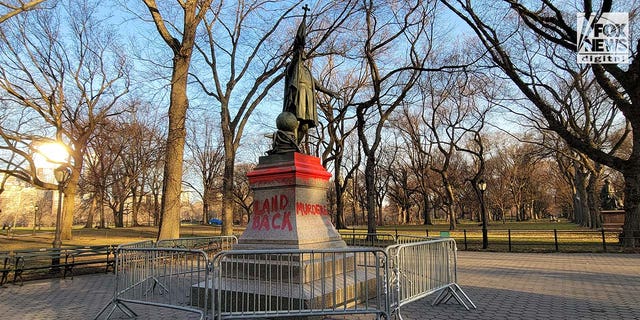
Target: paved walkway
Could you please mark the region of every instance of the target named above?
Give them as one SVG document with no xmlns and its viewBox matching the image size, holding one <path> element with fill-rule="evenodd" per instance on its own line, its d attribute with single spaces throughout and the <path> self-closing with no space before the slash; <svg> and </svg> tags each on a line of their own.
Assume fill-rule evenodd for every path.
<svg viewBox="0 0 640 320">
<path fill-rule="evenodd" d="M 413 302 L 400 310 L 404 319 L 596 319 L 640 319 L 640 254 L 533 254 L 466 252 L 459 252 L 458 271 L 458 283 L 479 308 L 469 311 L 454 302 L 443 305 L 431 306 L 432 297 Z M 22 287 L 9 284 L 6 288 L 0 288 L 0 319 L 49 319 L 78 320 L 90 319 L 109 302 L 113 294 L 113 275 L 100 275 L 77 276 L 72 280 L 54 279 L 28 282 Z M 194 317 L 164 309 L 134 308 L 140 315 L 137 319 L 193 319 Z M 115 319 L 125 319 L 121 313 L 116 312 Z"/>
</svg>

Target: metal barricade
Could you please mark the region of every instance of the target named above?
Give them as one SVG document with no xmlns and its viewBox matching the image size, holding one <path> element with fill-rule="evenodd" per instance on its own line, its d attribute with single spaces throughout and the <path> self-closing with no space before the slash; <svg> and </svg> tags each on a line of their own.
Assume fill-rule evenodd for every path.
<svg viewBox="0 0 640 320">
<path fill-rule="evenodd" d="M 365 246 L 383 248 L 396 243 L 396 239 L 394 235 L 390 234 L 382 233 L 345 233 L 341 235 L 342 239 L 350 246 Z"/>
<path fill-rule="evenodd" d="M 117 308 L 130 317 L 138 316 L 127 304 L 136 304 L 168 308 L 200 314 L 200 319 L 204 319 L 207 313 L 206 304 L 199 303 L 207 300 L 208 290 L 202 291 L 192 290 L 193 285 L 199 283 L 208 283 L 209 272 L 207 255 L 204 251 L 172 248 L 131 248 L 120 246 L 116 253 L 116 265 L 115 292 L 113 300 L 99 312 L 94 319 L 99 319 L 106 313 L 106 319 L 110 318 Z"/>
<path fill-rule="evenodd" d="M 141 241 L 122 244 L 117 247 L 117 249 L 122 248 L 151 248 L 155 247 L 154 242 L 153 240 L 145 240 Z"/>
<path fill-rule="evenodd" d="M 215 256 L 213 263 L 213 292 L 211 296 L 212 318 L 268 318 L 361 314 L 368 314 L 389 318 L 389 300 L 385 290 L 388 277 L 386 266 L 387 256 L 383 250 L 374 248 L 341 248 L 339 249 L 307 250 L 244 250 L 224 251 Z"/>
<path fill-rule="evenodd" d="M 402 244 L 418 242 L 432 240 L 435 238 L 424 236 L 408 235 L 404 235 L 400 234 L 395 237 L 395 243 L 398 244 Z"/>
<path fill-rule="evenodd" d="M 155 247 L 175 248 L 179 248 L 195 250 L 201 250 L 207 253 L 207 256 L 211 259 L 219 252 L 226 250 L 231 250 L 234 244 L 236 244 L 238 240 L 236 236 L 215 236 L 213 237 L 196 237 L 160 240 L 156 243 Z"/>
<path fill-rule="evenodd" d="M 439 292 L 438 296 L 433 300 L 433 305 L 449 301 L 452 297 L 468 310 L 470 306 L 475 309 L 477 307 L 457 284 L 456 268 L 457 260 L 457 249 L 454 239 L 439 239 L 391 246 L 386 249 L 389 258 L 390 280 L 390 292 L 392 304 L 392 310 L 401 319 L 400 308 L 409 303 L 425 297 L 434 293 Z"/>
<path fill-rule="evenodd" d="M 392 239 L 400 243 L 389 246 L 384 250 L 372 247 L 358 247 L 306 250 L 227 250 L 238 240 L 234 237 L 189 238 L 160 241 L 155 244 L 151 241 L 121 245 L 116 250 L 116 271 L 114 296 L 110 304 L 104 307 L 94 319 L 100 319 L 104 314 L 108 320 L 117 308 L 130 318 L 137 315 L 128 305 L 135 304 L 168 308 L 196 313 L 203 319 L 208 316 L 213 319 L 234 318 L 268 318 L 366 314 L 387 318 L 394 313 L 401 319 L 400 307 L 435 293 L 434 305 L 454 299 L 466 308 L 477 308 L 456 282 L 457 249 L 454 239 L 435 239 L 423 241 L 424 237 L 380 234 L 352 234 L 352 239 L 362 244 L 380 245 Z M 210 259 L 213 251 L 219 252 Z"/>
</svg>

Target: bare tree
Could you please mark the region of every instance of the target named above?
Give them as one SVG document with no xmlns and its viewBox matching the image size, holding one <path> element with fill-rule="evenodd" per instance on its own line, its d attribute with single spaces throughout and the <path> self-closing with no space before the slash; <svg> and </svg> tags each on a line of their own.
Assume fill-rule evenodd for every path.
<svg viewBox="0 0 640 320">
<path fill-rule="evenodd" d="M 421 121 L 421 117 L 415 117 L 407 104 L 401 109 L 401 113 L 392 119 L 392 123 L 398 132 L 403 141 L 411 173 L 416 179 L 414 191 L 420 202 L 421 213 L 425 225 L 433 225 L 431 212 L 433 195 L 432 189 L 435 188 L 433 172 L 429 169 L 431 166 L 432 156 L 426 147 L 429 143 L 427 136 L 423 130 L 424 126 L 420 125 Z"/>
<path fill-rule="evenodd" d="M 203 203 L 203 216 L 202 223 L 207 224 L 212 217 L 213 205 L 219 194 L 221 194 L 224 159 L 223 149 L 220 141 L 214 141 L 215 133 L 219 129 L 213 124 L 213 120 L 205 116 L 203 121 L 199 122 L 195 122 L 190 137 L 187 142 L 187 146 L 190 152 L 191 157 L 188 162 L 199 179 L 201 184 L 201 188 L 197 187 L 186 181 L 184 182 L 200 195 Z"/>
<path fill-rule="evenodd" d="M 145 200 L 150 191 L 151 178 L 161 173 L 163 151 L 162 146 L 163 134 L 158 128 L 159 122 L 148 104 L 134 102 L 126 116 L 106 120 L 100 123 L 96 128 L 95 134 L 89 142 L 84 171 L 81 178 L 81 183 L 83 195 L 89 195 L 91 203 L 85 226 L 89 228 L 93 227 L 94 213 L 99 212 L 99 227 L 106 228 L 104 208 L 108 206 L 113 209 L 114 221 L 117 227 L 124 227 L 122 214 L 125 210 L 125 201 L 128 206 L 127 211 L 131 216 L 130 222 L 133 227 L 140 224 L 140 216 L 143 210 L 149 210 L 148 220 L 150 221 L 151 211 L 145 205 Z"/>
<path fill-rule="evenodd" d="M 407 154 L 409 150 L 398 145 L 396 140 L 396 146 L 383 156 L 385 173 L 388 178 L 388 186 L 387 199 L 398 207 L 398 215 L 395 222 L 401 224 L 407 224 L 411 222 L 411 210 L 414 199 L 413 195 L 416 191 L 416 180 L 412 174 L 411 165 L 407 162 L 410 160 L 400 156 L 397 153 Z"/>
<path fill-rule="evenodd" d="M 136 110 L 136 114 L 125 128 L 127 128 L 131 135 L 130 143 L 124 155 L 124 162 L 127 174 L 133 181 L 130 188 L 132 206 L 131 211 L 132 217 L 131 221 L 133 226 L 138 226 L 141 212 L 144 207 L 145 200 L 150 192 L 149 188 L 150 181 L 153 176 L 161 174 L 159 169 L 164 164 L 163 133 L 159 127 L 159 121 L 156 115 L 150 110 L 151 105 L 145 104 Z"/>
<path fill-rule="evenodd" d="M 41 3 L 42 3 L 46 0 L 35 0 L 27 1 L 18 0 L 14 1 L 0 1 L 0 24 L 14 16 L 26 11 L 31 10 L 37 9 Z"/>
<path fill-rule="evenodd" d="M 9 160 L 14 166 L 8 170 L 39 187 L 56 190 L 56 186 L 41 180 L 36 174 L 36 167 L 30 154 L 37 143 L 45 137 L 67 145 L 72 167 L 72 175 L 64 191 L 65 197 L 62 230 L 62 240 L 72 239 L 71 229 L 73 221 L 74 199 L 88 144 L 98 123 L 119 113 L 126 104 L 119 103 L 129 89 L 129 66 L 114 33 L 106 28 L 105 21 L 99 18 L 95 9 L 96 3 L 89 1 L 71 1 L 58 4 L 54 10 L 38 10 L 23 13 L 5 22 L 0 30 L 0 89 L 3 93 L 0 98 L 12 112 L 10 117 L 3 119 L 2 132 L 6 148 L 19 158 Z"/>
<path fill-rule="evenodd" d="M 234 200 L 235 204 L 234 213 L 234 219 L 237 223 L 242 224 L 246 221 L 248 221 L 252 212 L 253 196 L 251 191 L 247 174 L 255 168 L 255 164 L 250 164 L 244 163 L 242 164 L 238 164 L 236 168 L 237 174 L 235 175 Z"/>
<path fill-rule="evenodd" d="M 323 135 L 317 141 L 322 144 L 322 164 L 326 169 L 332 164 L 334 173 L 333 186 L 335 193 L 335 225 L 337 229 L 345 229 L 345 194 L 356 171 L 360 164 L 361 158 L 359 151 L 355 156 L 354 161 L 348 161 L 349 157 L 345 154 L 347 141 L 356 130 L 353 111 L 345 104 L 336 104 L 326 97 L 318 97 L 319 116 L 326 120 L 326 125 L 320 123 L 321 130 L 318 131 Z M 352 100 L 359 87 L 357 76 L 351 73 L 338 76 L 335 71 L 337 69 L 331 55 L 322 75 L 334 75 L 335 78 L 327 81 L 341 84 L 340 94 L 348 98 L 344 100 Z M 328 135 L 328 139 L 324 139 L 324 134 Z M 324 87 L 330 87 L 326 83 Z"/>
<path fill-rule="evenodd" d="M 469 25 L 491 57 L 493 63 L 499 67 L 527 99 L 535 106 L 545 119 L 547 128 L 558 134 L 571 147 L 588 156 L 593 160 L 621 172 L 625 178 L 625 223 L 623 229 L 623 242 L 626 247 L 640 246 L 640 151 L 640 135 L 632 134 L 632 152 L 627 156 L 622 156 L 612 153 L 610 146 L 598 146 L 593 144 L 591 140 L 577 134 L 569 124 L 570 120 L 560 110 L 571 106 L 562 103 L 561 90 L 544 76 L 548 67 L 554 66 L 553 61 L 559 57 L 575 57 L 577 49 L 577 31 L 567 20 L 566 9 L 549 1 L 542 1 L 536 5 L 526 5 L 514 0 L 505 0 L 502 5 L 492 6 L 496 12 L 491 16 L 478 14 L 480 7 L 469 1 L 444 1 L 445 5 Z M 633 131 L 640 129 L 640 83 L 636 80 L 640 72 L 638 55 L 640 51 L 632 45 L 631 62 L 628 68 L 614 64 L 592 64 L 588 67 L 600 89 L 606 93 L 611 104 L 617 108 Z M 580 9 L 588 19 L 616 9 L 612 0 L 604 0 L 595 7 L 593 2 L 585 1 Z M 515 14 L 517 19 L 502 19 L 497 26 L 495 16 L 506 17 L 510 14 Z M 638 5 L 627 7 L 633 21 Z M 569 66 L 572 70 L 579 70 L 577 63 Z M 569 80 L 570 74 L 565 72 L 562 77 Z M 582 115 L 577 109 L 572 115 Z"/>
<path fill-rule="evenodd" d="M 198 27 L 204 18 L 211 5 L 212 0 L 195 0 L 177 1 L 177 5 L 181 15 L 175 19 L 182 22 L 182 26 L 176 26 L 179 22 L 173 23 L 168 27 L 169 16 L 174 12 L 170 4 L 166 4 L 163 15 L 155 0 L 142 0 L 149 11 L 159 35 L 172 52 L 172 69 L 169 107 L 168 116 L 169 120 L 165 153 L 166 151 L 162 194 L 159 239 L 179 238 L 180 220 L 181 194 L 184 149 L 186 137 L 186 128 L 185 123 L 189 102 L 187 94 L 188 75 Z"/>
<path fill-rule="evenodd" d="M 353 71 L 362 77 L 362 84 L 353 100 L 347 102 L 356 108 L 357 132 L 365 160 L 365 184 L 366 190 L 367 228 L 369 233 L 376 233 L 376 185 L 375 176 L 371 173 L 375 172 L 379 148 L 382 141 L 382 132 L 387 121 L 396 108 L 404 102 L 422 72 L 426 70 L 426 60 L 431 50 L 430 43 L 435 3 L 426 1 L 399 1 L 394 3 L 376 4 L 372 1 L 363 1 L 362 11 L 358 25 L 352 28 L 366 36 L 353 47 L 361 52 L 353 53 L 362 59 L 357 64 L 364 66 L 364 72 Z"/>
<path fill-rule="evenodd" d="M 341 174 L 335 173 L 334 182 L 336 193 L 336 227 L 339 226 L 339 215 L 346 221 L 347 208 L 350 209 L 352 215 L 351 224 L 356 225 L 358 221 L 357 217 L 358 211 L 361 207 L 359 204 L 360 194 L 358 186 L 358 176 L 362 158 L 361 153 L 357 145 L 358 139 L 353 135 L 346 135 L 340 142 L 335 144 L 336 156 L 333 162 L 334 172 L 338 172 Z M 344 227 L 348 224 L 345 222 Z"/>
<path fill-rule="evenodd" d="M 88 149 L 91 155 L 86 160 L 86 168 L 83 174 L 83 179 L 85 187 L 84 190 L 87 194 L 91 194 L 97 207 L 99 214 L 99 227 L 106 228 L 104 208 L 108 198 L 107 194 L 110 186 L 110 174 L 125 147 L 123 144 L 117 144 L 111 140 L 119 141 L 115 138 L 114 131 L 118 126 L 109 121 L 100 125 L 97 129 L 94 136 L 89 142 Z M 93 212 L 90 212 L 88 222 L 93 220 Z M 93 225 L 86 225 L 90 228 Z"/>
</svg>

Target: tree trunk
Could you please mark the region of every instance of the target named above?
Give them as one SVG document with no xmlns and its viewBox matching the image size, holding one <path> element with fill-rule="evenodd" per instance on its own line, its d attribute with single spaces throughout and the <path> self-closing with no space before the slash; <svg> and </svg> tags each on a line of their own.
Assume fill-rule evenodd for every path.
<svg viewBox="0 0 640 320">
<path fill-rule="evenodd" d="M 447 206 L 449 217 L 449 230 L 455 230 L 456 228 L 456 219 L 454 207 L 454 197 L 453 190 L 451 186 L 448 182 L 448 178 L 444 176 L 443 181 L 445 183 L 445 187 L 447 200 Z"/>
<path fill-rule="evenodd" d="M 206 192 L 205 190 L 205 195 L 203 198 L 202 220 L 202 224 L 206 225 L 207 223 L 208 225 L 209 217 L 209 206 L 208 195 L 207 197 Z"/>
<path fill-rule="evenodd" d="M 124 220 L 124 201 L 123 201 L 118 204 L 118 207 L 114 214 L 115 226 L 120 228 L 125 227 Z"/>
<path fill-rule="evenodd" d="M 223 222 L 222 229 L 222 235 L 233 235 L 233 224 L 234 202 L 233 198 L 234 178 L 235 151 L 229 149 L 233 147 L 228 147 L 225 141 L 225 162 L 223 182 L 222 209 L 222 218 Z"/>
<path fill-rule="evenodd" d="M 106 226 L 105 216 L 104 203 L 104 192 L 102 189 L 99 195 L 100 199 L 100 200 L 98 204 L 99 205 L 100 221 L 100 228 L 105 228 Z"/>
<path fill-rule="evenodd" d="M 625 247 L 633 247 L 640 246 L 640 207 L 638 199 L 640 199 L 640 164 L 636 163 L 635 165 L 622 172 L 625 180 L 624 199 L 625 219 L 623 227 L 622 244 Z"/>
<path fill-rule="evenodd" d="M 528 213 L 529 211 L 529 217 L 534 220 L 538 220 L 538 216 L 536 211 L 535 210 L 535 204 L 534 200 L 531 200 L 529 204 L 529 208 Z"/>
<path fill-rule="evenodd" d="M 575 213 L 576 203 L 576 190 L 574 185 L 572 183 L 571 188 L 571 193 L 573 197 L 573 204 L 571 210 L 569 210 L 566 214 L 566 218 L 570 221 L 576 223 L 576 217 Z"/>
<path fill-rule="evenodd" d="M 586 190 L 586 174 L 582 173 L 576 173 L 576 204 L 578 209 L 575 214 L 580 216 L 579 221 L 580 225 L 586 227 L 591 227 L 590 222 L 590 215 L 588 203 L 588 194 Z"/>
<path fill-rule="evenodd" d="M 64 190 L 63 200 L 62 217 L 61 236 L 61 240 L 72 240 L 73 214 L 75 210 L 74 208 L 75 204 L 74 202 L 76 189 L 77 189 L 77 182 L 79 177 L 79 173 L 72 172 L 72 177 Z"/>
<path fill-rule="evenodd" d="M 424 225 L 433 225 L 432 219 L 430 213 L 430 206 L 428 197 L 426 196 L 427 195 L 423 196 L 423 206 L 422 210 L 423 210 L 424 221 Z"/>
<path fill-rule="evenodd" d="M 344 221 L 344 191 L 340 182 L 339 179 L 335 179 L 334 184 L 335 184 L 336 198 L 336 215 L 335 224 L 337 229 L 345 229 L 346 225 Z"/>
<path fill-rule="evenodd" d="M 407 204 L 406 203 L 403 207 L 404 217 L 404 222 L 405 224 L 409 224 L 411 221 L 410 206 Z"/>
<path fill-rule="evenodd" d="M 160 220 L 160 214 L 161 206 L 160 195 L 156 193 L 154 193 L 153 198 L 153 225 L 155 226 L 159 226 Z"/>
<path fill-rule="evenodd" d="M 589 178 L 589 183 L 586 188 L 587 200 L 587 204 L 589 211 L 590 228 L 597 229 L 602 227 L 600 216 L 600 212 L 598 206 L 598 198 L 599 196 L 596 187 L 597 181 L 599 178 L 599 176 L 592 172 Z"/>
<path fill-rule="evenodd" d="M 96 196 L 94 193 L 94 195 L 92 198 L 91 205 L 88 214 L 87 219 L 85 224 L 85 228 L 93 228 L 94 218 L 96 207 L 97 199 L 96 201 Z"/>
<path fill-rule="evenodd" d="M 130 226 L 136 227 L 139 226 L 138 220 L 138 216 L 139 208 L 140 207 L 138 198 L 137 194 L 138 194 L 137 188 L 133 187 L 135 188 L 132 188 L 132 198 L 131 196 L 132 201 L 131 222 Z"/>
<path fill-rule="evenodd" d="M 158 240 L 175 238 L 179 238 L 180 232 L 180 222 L 181 192 L 183 168 L 183 160 L 186 131 L 185 124 L 186 114 L 188 107 L 188 100 L 186 91 L 187 87 L 187 78 L 191 54 L 190 53 L 174 57 L 174 62 L 170 97 L 168 137 L 167 138 L 162 197 L 161 205 L 160 226 Z"/>
<path fill-rule="evenodd" d="M 372 154 L 367 156 L 366 164 L 365 168 L 365 172 L 370 173 L 365 175 L 366 202 L 367 220 L 367 233 L 376 233 L 376 203 L 375 194 L 376 190 L 375 185 L 375 175 L 371 173 L 375 172 L 375 156 Z"/>
</svg>

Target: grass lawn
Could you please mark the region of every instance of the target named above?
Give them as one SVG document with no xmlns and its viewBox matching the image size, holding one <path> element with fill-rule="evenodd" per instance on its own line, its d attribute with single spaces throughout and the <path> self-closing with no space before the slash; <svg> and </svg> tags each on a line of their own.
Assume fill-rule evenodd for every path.
<svg viewBox="0 0 640 320">
<path fill-rule="evenodd" d="M 504 223 L 501 221 L 493 221 L 487 223 L 487 230 L 551 230 L 555 229 L 560 230 L 590 230 L 569 222 L 561 218 L 559 222 L 549 222 L 548 220 L 528 221 L 519 222 L 513 221 L 508 221 Z M 425 230 L 434 231 L 449 231 L 449 223 L 443 220 L 436 220 L 434 225 L 407 225 L 379 226 L 377 230 L 393 231 L 397 228 L 398 232 L 402 231 L 417 232 L 425 232 Z M 466 229 L 467 231 L 481 230 L 482 226 L 480 222 L 465 220 L 460 220 L 456 226 L 455 231 L 462 231 Z M 366 229 L 366 226 L 360 226 L 359 228 Z"/>
<path fill-rule="evenodd" d="M 158 227 L 152 227 L 142 226 L 140 227 L 115 228 L 97 229 L 73 228 L 73 240 L 63 241 L 63 246 L 113 245 L 144 240 L 156 240 L 158 231 Z M 8 251 L 24 249 L 30 249 L 47 248 L 51 247 L 54 237 L 54 228 L 43 228 L 34 235 L 32 229 L 24 228 L 17 228 L 12 231 L 11 237 L 6 237 L 6 230 L 0 231 L 0 251 Z M 182 225 L 181 230 L 181 237 L 206 236 L 213 236 L 221 234 L 220 227 L 201 225 Z M 235 233 L 240 234 L 242 231 L 238 228 Z"/>
<path fill-rule="evenodd" d="M 585 228 L 562 219 L 558 222 L 551 222 L 547 220 L 518 222 L 510 221 L 504 223 L 500 221 L 490 222 L 488 226 L 488 251 L 541 252 L 552 252 L 556 251 L 569 252 L 604 252 L 606 247 L 606 252 L 617 252 L 621 250 L 618 244 L 618 232 L 605 232 L 604 244 L 601 231 Z M 397 234 L 421 236 L 439 237 L 442 232 L 447 233 L 451 238 L 455 239 L 459 250 L 482 250 L 482 224 L 474 221 L 465 220 L 458 223 L 455 230 L 450 230 L 447 221 L 436 221 L 434 225 L 415 225 L 377 226 L 377 232 L 393 235 Z M 366 226 L 356 226 L 355 233 L 366 233 Z M 342 229 L 340 233 L 345 234 L 353 233 L 354 229 Z"/>
<path fill-rule="evenodd" d="M 543 220 L 526 222 L 492 222 L 488 224 L 489 251 L 509 251 L 509 239 L 511 239 L 511 251 L 555 251 L 557 242 L 559 251 L 572 252 L 599 252 L 604 251 L 601 232 L 580 227 L 567 221 L 553 222 Z M 433 226 L 418 225 L 378 226 L 376 231 L 392 235 L 396 233 L 406 235 L 425 236 L 438 237 L 441 231 L 448 232 L 450 237 L 456 240 L 459 250 L 479 250 L 482 242 L 481 224 L 476 221 L 460 221 L 455 230 L 450 231 L 447 221 L 437 221 Z M 63 245 L 78 246 L 119 244 L 144 240 L 155 240 L 159 228 L 143 226 L 140 227 L 96 229 L 74 228 L 72 240 L 63 241 Z M 0 231 L 0 251 L 7 251 L 27 249 L 50 248 L 54 235 L 53 228 L 43 228 L 34 235 L 32 229 L 26 228 L 18 228 L 13 230 L 11 236 L 7 237 L 6 230 Z M 194 224 L 183 224 L 181 228 L 181 237 L 215 236 L 220 234 L 220 227 Z M 617 232 L 606 232 L 605 241 L 609 246 L 607 251 L 617 251 Z M 360 233 L 366 233 L 366 226 L 357 226 L 355 232 Z M 239 236 L 245 229 L 241 227 L 237 227 L 234 233 Z M 344 229 L 339 231 L 344 234 L 352 233 L 353 229 Z"/>
</svg>

